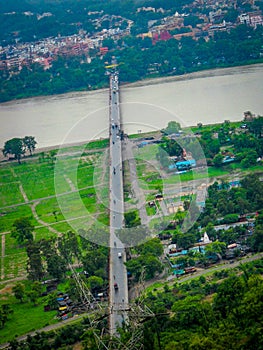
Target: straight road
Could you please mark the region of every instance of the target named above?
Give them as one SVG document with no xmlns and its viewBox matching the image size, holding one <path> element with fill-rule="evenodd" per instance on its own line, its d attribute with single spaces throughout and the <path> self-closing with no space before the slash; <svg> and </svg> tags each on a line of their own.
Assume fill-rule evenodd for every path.
<svg viewBox="0 0 263 350">
<path fill-rule="evenodd" d="M 138 200 L 136 206 L 139 211 L 141 222 L 142 225 L 146 225 L 150 222 L 149 221 L 146 210 L 146 203 L 145 196 L 142 190 L 139 185 L 137 174 L 136 163 L 133 152 L 134 143 L 127 138 L 126 138 L 124 142 L 123 153 L 123 159 L 128 161 L 129 166 L 130 180 L 131 183 L 133 196 Z"/>
<path fill-rule="evenodd" d="M 110 75 L 110 112 L 109 119 L 110 125 L 109 129 L 110 139 L 110 222 L 110 250 L 109 273 L 109 305 L 110 313 L 109 326 L 111 335 L 117 335 L 117 327 L 121 326 L 123 322 L 127 322 L 128 296 L 128 291 L 127 272 L 125 264 L 126 256 L 124 244 L 117 238 L 116 231 L 123 228 L 124 218 L 123 184 L 122 169 L 122 135 L 119 104 L 118 74 L 115 73 Z"/>
</svg>

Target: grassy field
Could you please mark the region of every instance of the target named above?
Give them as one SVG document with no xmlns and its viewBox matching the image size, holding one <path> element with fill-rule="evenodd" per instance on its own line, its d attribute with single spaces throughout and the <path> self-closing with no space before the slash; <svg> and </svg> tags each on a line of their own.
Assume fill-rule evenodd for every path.
<svg viewBox="0 0 263 350">
<path fill-rule="evenodd" d="M 89 220 L 93 222 L 93 215 L 98 216 L 98 221 L 107 224 L 108 220 L 108 180 L 107 153 L 104 157 L 103 147 L 108 146 L 108 140 L 100 140 L 89 143 L 86 148 L 84 145 L 73 147 L 68 147 L 58 152 L 57 161 L 52 161 L 45 156 L 39 156 L 23 159 L 21 165 L 15 162 L 10 163 L 4 162 L 0 165 L 0 215 L 1 255 L 1 261 L 2 281 L 25 275 L 26 271 L 26 254 L 24 248 L 19 247 L 10 234 L 14 221 L 21 217 L 29 217 L 35 228 L 35 239 L 47 238 L 55 234 L 52 230 L 62 233 L 73 229 L 70 223 L 77 222 L 73 227 L 81 227 L 81 217 L 85 216 L 85 223 Z M 81 155 L 80 150 L 85 150 Z"/>
<path fill-rule="evenodd" d="M 0 250 L 1 254 L 0 265 L 1 273 L 0 304 L 7 302 L 12 305 L 13 313 L 0 332 L 1 343 L 10 340 L 14 337 L 58 321 L 54 317 L 57 311 L 43 312 L 44 299 L 39 299 L 37 307 L 30 303 L 20 304 L 10 293 L 15 282 L 10 282 L 16 278 L 26 276 L 26 269 L 27 255 L 24 247 L 18 245 L 16 241 L 11 235 L 12 226 L 16 219 L 22 217 L 28 217 L 35 227 L 34 236 L 36 240 L 52 237 L 71 230 L 90 227 L 95 224 L 109 225 L 108 206 L 108 183 L 109 179 L 107 163 L 108 155 L 103 148 L 108 145 L 108 140 L 100 140 L 89 143 L 86 148 L 82 145 L 59 150 L 56 163 L 45 156 L 36 156 L 22 160 L 22 164 L 4 162 L 0 164 Z M 79 152 L 84 149 L 82 156 Z"/>
<path fill-rule="evenodd" d="M 108 226 L 109 222 L 108 207 L 108 191 L 109 173 L 107 165 L 108 155 L 102 148 L 108 146 L 108 140 L 100 140 L 89 143 L 88 146 L 67 147 L 58 157 L 58 161 L 54 163 L 50 160 L 40 161 L 36 155 L 33 159 L 25 159 L 20 166 L 16 162 L 0 164 L 0 227 L 1 263 L 2 286 L 6 287 L 5 282 L 17 277 L 26 276 L 26 253 L 24 248 L 18 245 L 10 233 L 14 220 L 25 216 L 30 218 L 35 227 L 34 234 L 36 240 L 49 237 L 72 230 L 87 229 L 94 225 Z M 164 186 L 206 177 L 206 173 L 200 173 L 196 171 L 183 174 L 167 174 L 160 169 L 156 160 L 157 144 L 141 148 L 136 152 L 137 171 L 140 186 L 145 192 L 148 201 L 154 199 L 154 194 L 162 191 Z M 39 300 L 39 305 L 20 304 L 14 299 L 10 299 L 15 313 L 0 332 L 0 337 L 2 342 L 13 338 L 15 334 L 20 335 L 31 330 L 44 326 L 51 323 L 57 322 L 54 318 L 55 312 L 43 313 L 43 302 Z M 235 171 L 243 172 L 248 170 L 238 169 L 237 164 L 232 164 L 222 169 L 208 168 L 208 177 L 216 177 L 229 174 Z M 157 208 L 146 207 L 148 216 L 154 216 L 161 206 L 157 202 Z M 0 304 L 6 301 L 7 295 L 3 292 L 4 288 L 0 288 Z M 160 223 L 160 218 L 155 218 L 150 222 L 151 227 Z M 168 223 L 173 214 L 162 219 Z M 258 170 L 263 168 L 259 166 L 249 170 Z M 84 154 L 80 155 L 80 151 L 85 148 Z M 129 186 L 127 186 L 127 201 L 129 192 Z M 9 291 L 10 298 L 10 284 Z"/>
<path fill-rule="evenodd" d="M 1 184 L 0 195 L 1 198 L 0 205 L 2 207 L 8 206 L 13 204 L 14 203 L 23 203 L 24 201 L 24 199 L 21 193 L 18 182 L 11 182 L 9 183 L 3 183 Z"/>
<path fill-rule="evenodd" d="M 16 337 L 35 330 L 58 322 L 56 318 L 57 311 L 43 312 L 44 305 L 42 300 L 41 304 L 36 306 L 32 305 L 29 307 L 28 303 L 22 303 L 18 302 L 15 298 L 11 298 L 14 300 L 11 300 L 13 312 L 9 319 L 6 323 L 4 329 L 0 330 L 1 338 L 1 343 L 7 342 L 11 340 Z"/>
</svg>

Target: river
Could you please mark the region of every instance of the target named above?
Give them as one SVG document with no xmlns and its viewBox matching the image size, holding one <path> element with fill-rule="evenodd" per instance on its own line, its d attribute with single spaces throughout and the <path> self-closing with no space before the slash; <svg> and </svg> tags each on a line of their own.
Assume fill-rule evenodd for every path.
<svg viewBox="0 0 263 350">
<path fill-rule="evenodd" d="M 121 86 L 121 109 L 125 131 L 130 133 L 160 129 L 165 127 L 170 120 L 176 120 L 183 126 L 191 126 L 201 122 L 205 124 L 222 122 L 227 119 L 233 121 L 242 120 L 244 111 L 249 110 L 257 115 L 263 115 L 263 64 L 250 66 L 239 67 L 195 73 L 177 77 L 158 79 Z M 53 96 L 32 98 L 4 103 L 0 104 L 0 148 L 4 145 L 5 140 L 15 137 L 23 137 L 27 135 L 35 136 L 39 147 L 45 147 L 63 144 L 80 142 L 107 136 L 108 130 L 108 89 L 89 92 L 79 92 Z"/>
</svg>

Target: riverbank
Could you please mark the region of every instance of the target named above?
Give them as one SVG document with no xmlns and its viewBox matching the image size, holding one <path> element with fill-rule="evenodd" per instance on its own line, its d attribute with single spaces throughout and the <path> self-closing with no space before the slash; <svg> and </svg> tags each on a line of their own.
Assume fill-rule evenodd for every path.
<svg viewBox="0 0 263 350">
<path fill-rule="evenodd" d="M 171 76 L 151 78 L 138 81 L 131 83 L 123 84 L 120 86 L 127 87 L 136 87 L 145 86 L 177 81 L 182 81 L 196 79 L 200 78 L 213 77 L 217 76 L 232 75 L 238 73 L 242 69 L 246 70 L 251 68 L 252 69 L 261 67 L 263 70 L 263 62 L 258 64 L 246 65 L 222 68 L 210 69 L 191 73 L 187 73 L 182 75 Z"/>
<path fill-rule="evenodd" d="M 166 127 L 169 121 L 174 120 L 178 121 L 182 127 L 190 127 L 200 122 L 204 125 L 223 122 L 224 120 L 237 121 L 242 120 L 244 111 L 250 110 L 257 115 L 262 115 L 263 108 L 262 95 L 263 64 L 256 65 L 228 68 L 197 72 L 180 76 L 165 77 L 145 80 L 131 84 L 121 85 L 121 111 L 124 129 L 128 135 L 162 129 Z M 108 88 L 90 92 L 78 92 L 20 100 L 0 104 L 0 148 L 8 140 L 14 137 L 34 136 L 38 144 L 37 146 L 46 149 L 55 148 L 65 143 L 73 145 L 108 136 L 108 123 L 109 113 Z"/>
<path fill-rule="evenodd" d="M 165 76 L 161 77 L 149 78 L 133 82 L 133 83 L 120 83 L 120 87 L 129 88 L 133 88 L 153 85 L 162 84 L 169 82 L 184 81 L 202 78 L 221 76 L 229 75 L 233 75 L 239 73 L 242 69 L 246 70 L 258 68 L 263 68 L 263 63 L 253 64 L 247 65 L 219 68 L 210 69 L 188 73 L 181 75 Z M 60 98 L 61 99 L 67 99 L 76 97 L 84 95 L 94 95 L 94 94 L 107 92 L 108 90 L 106 87 L 101 89 L 97 89 L 90 91 L 78 91 L 78 90 L 65 93 L 50 95 L 42 95 L 19 99 L 15 99 L 8 101 L 4 102 L 0 102 L 0 106 L 6 106 L 14 104 L 19 104 L 30 100 L 39 101 L 44 99 L 51 100 Z"/>
</svg>

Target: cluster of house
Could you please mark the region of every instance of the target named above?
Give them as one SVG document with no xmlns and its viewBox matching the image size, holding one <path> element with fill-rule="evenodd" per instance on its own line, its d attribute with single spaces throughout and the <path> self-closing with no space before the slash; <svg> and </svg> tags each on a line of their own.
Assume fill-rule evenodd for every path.
<svg viewBox="0 0 263 350">
<path fill-rule="evenodd" d="M 87 34 L 87 32 L 83 30 L 79 30 L 78 34 L 67 36 L 50 37 L 36 42 L 28 43 L 21 43 L 17 42 L 16 45 L 9 45 L 5 47 L 0 47 L 0 70 L 7 69 L 11 70 L 15 68 L 23 69 L 22 67 L 36 62 L 42 65 L 46 69 L 50 68 L 52 62 L 58 55 L 63 56 L 73 56 L 86 55 L 88 64 L 91 60 L 89 53 L 90 49 L 97 49 L 101 55 L 105 54 L 105 51 L 101 50 L 103 40 L 107 38 L 119 39 L 130 34 L 130 28 L 133 22 L 120 16 L 113 16 L 105 15 L 94 20 L 98 30 L 100 23 L 106 20 L 110 20 L 112 23 L 121 25 L 125 22 L 127 24 L 126 28 L 122 29 L 118 26 L 113 28 L 105 29 L 104 28 L 91 35 Z"/>
<path fill-rule="evenodd" d="M 89 36 L 86 31 L 81 28 L 77 34 L 63 37 L 47 38 L 38 42 L 26 43 L 19 43 L 19 37 L 15 46 L 0 47 L 0 69 L 7 69 L 11 70 L 16 67 L 20 68 L 33 62 L 38 62 L 47 69 L 50 67 L 53 58 L 57 55 L 81 55 L 86 54 L 88 60 L 92 59 L 88 55 L 89 49 L 97 49 L 102 55 L 104 53 L 100 51 L 104 39 L 109 38 L 116 40 L 131 34 L 130 30 L 134 22 L 121 16 L 104 14 L 103 11 L 88 12 L 86 16 L 92 16 L 91 21 L 96 32 Z M 197 40 L 200 37 L 204 37 L 208 40 L 216 31 L 226 31 L 240 24 L 245 24 L 249 26 L 256 27 L 263 24 L 263 19 L 261 11 L 254 5 L 254 11 L 240 14 L 234 23 L 228 23 L 223 19 L 228 9 L 236 7 L 236 1 L 224 2 L 226 1 L 219 2 L 215 0 L 206 1 L 206 7 L 212 10 L 207 14 L 203 14 L 201 10 L 205 3 L 201 0 L 188 5 L 189 13 L 193 11 L 202 22 L 198 24 L 193 29 L 191 25 L 185 25 L 184 23 L 189 14 L 175 12 L 173 15 L 169 15 L 159 20 L 154 19 L 148 21 L 148 32 L 137 35 L 142 38 L 149 37 L 155 43 L 160 40 L 167 40 L 173 37 L 179 40 L 184 36 L 190 36 Z M 146 7 L 138 7 L 136 11 L 140 12 L 169 14 L 169 11 L 162 8 Z M 109 29 L 103 28 L 105 20 L 113 25 Z M 46 16 L 52 16 L 52 13 L 45 13 L 41 15 L 37 15 L 38 20 Z M 179 30 L 178 34 L 169 33 L 175 29 Z M 35 14 L 28 12 L 24 15 L 31 16 Z M 4 14 L 12 16 L 14 13 Z"/>
<path fill-rule="evenodd" d="M 188 249 L 178 248 L 176 244 L 171 244 L 166 248 L 165 252 L 171 266 L 174 274 L 178 276 L 196 271 L 195 267 L 186 268 L 182 268 L 182 264 L 174 263 L 172 259 L 182 256 L 186 256 L 189 251 L 194 251 L 199 252 L 205 254 L 205 246 L 213 242 L 209 238 L 208 234 L 205 232 L 203 236 L 198 243 L 194 244 L 194 246 Z M 235 242 L 230 244 L 226 246 L 225 258 L 229 260 L 236 257 L 238 251 L 238 256 L 243 256 L 249 252 L 250 248 L 246 244 L 242 243 Z M 253 233 L 253 225 L 254 225 L 251 221 L 248 225 L 248 233 L 251 234 Z M 210 257 L 212 261 L 216 262 L 219 258 L 217 254 Z M 242 225 L 247 223 L 243 222 Z"/>
<path fill-rule="evenodd" d="M 226 22 L 224 18 L 231 4 L 221 4 L 214 1 L 214 4 L 206 4 L 211 10 L 208 14 L 198 13 L 201 3 L 197 1 L 193 3 L 193 7 L 195 7 L 197 17 L 202 20 L 202 23 L 197 24 L 195 28 L 190 25 L 184 25 L 185 19 L 190 15 L 184 13 L 180 14 L 177 12 L 170 16 L 164 17 L 161 21 L 155 20 L 150 20 L 148 23 L 149 31 L 145 33 L 140 34 L 141 38 L 147 37 L 152 38 L 153 42 L 160 40 L 167 40 L 172 37 L 179 40 L 183 37 L 189 36 L 196 39 L 200 37 L 213 37 L 214 33 L 220 31 L 226 31 L 240 24 L 245 24 L 254 28 L 263 24 L 263 19 L 261 11 L 254 5 L 254 11 L 239 14 L 235 22 Z M 164 9 L 157 9 L 150 7 L 146 8 L 141 8 L 140 11 L 162 12 L 160 11 Z M 169 31 L 184 29 L 186 29 L 177 34 L 170 35 Z M 232 7 L 235 7 L 234 3 Z"/>
</svg>

